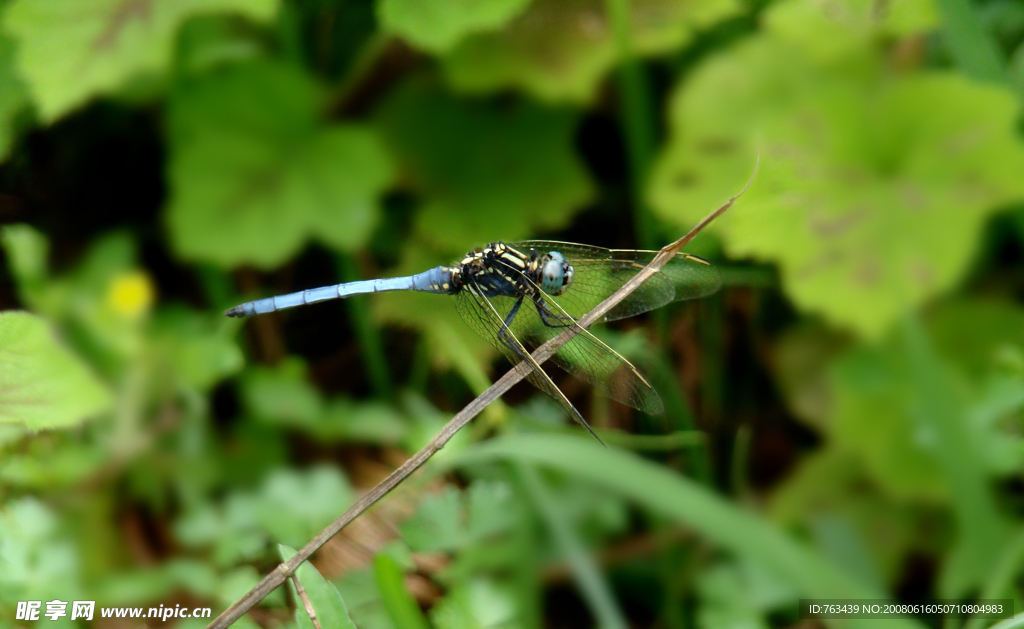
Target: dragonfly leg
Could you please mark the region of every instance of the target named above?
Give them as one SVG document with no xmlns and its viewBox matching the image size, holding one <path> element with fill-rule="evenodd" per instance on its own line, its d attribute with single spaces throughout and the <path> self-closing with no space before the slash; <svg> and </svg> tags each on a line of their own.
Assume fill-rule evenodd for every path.
<svg viewBox="0 0 1024 629">
<path fill-rule="evenodd" d="M 535 306 L 542 321 L 548 327 L 560 328 L 569 327 L 577 322 L 572 317 L 552 312 L 548 307 L 544 299 L 538 294 L 534 299 Z"/>
<path fill-rule="evenodd" d="M 503 345 L 511 350 L 510 359 L 515 363 L 514 355 L 531 367 L 533 372 L 526 376 L 533 384 L 553 397 L 560 402 L 574 420 L 589 431 L 600 443 L 604 444 L 575 407 L 530 354 L 511 331 L 510 326 L 523 302 L 525 295 L 520 294 L 502 322 L 501 327 L 497 335 Z M 478 307 L 485 308 L 499 320 L 500 316 L 493 305 L 489 303 L 480 288 L 474 283 L 469 293 L 476 299 Z"/>
<path fill-rule="evenodd" d="M 510 326 L 512 322 L 523 302 L 523 296 L 520 296 L 518 300 L 513 304 L 504 320 L 502 328 L 498 331 L 498 337 L 501 342 L 518 356 L 523 357 L 519 345 L 513 339 L 509 338 L 510 333 Z"/>
</svg>

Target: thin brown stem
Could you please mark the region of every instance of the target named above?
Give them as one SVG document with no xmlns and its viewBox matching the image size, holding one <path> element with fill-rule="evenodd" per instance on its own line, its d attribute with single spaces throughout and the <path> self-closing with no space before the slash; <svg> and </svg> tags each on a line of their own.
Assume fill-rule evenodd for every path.
<svg viewBox="0 0 1024 629">
<path fill-rule="evenodd" d="M 429 443 L 361 498 L 343 514 L 323 530 L 292 557 L 263 578 L 256 586 L 217 617 L 206 629 L 226 629 L 293 574 L 298 566 L 353 520 L 382 498 L 425 463 L 480 412 L 528 375 L 531 366 L 525 360 L 514 367 L 452 418 Z M 579 325 L 570 327 L 535 350 L 532 354 L 537 364 L 545 362 L 582 329 L 601 319 L 613 308 L 657 272 L 704 228 L 733 205 L 736 200 L 747 190 L 757 170 L 756 164 L 751 179 L 741 191 L 701 221 L 686 235 L 662 249 L 648 265 L 610 296 L 579 320 Z"/>
<path fill-rule="evenodd" d="M 307 614 L 311 621 L 315 629 L 322 629 L 313 606 L 305 590 L 300 581 L 295 574 L 291 574 L 290 577 L 297 594 L 304 606 Z"/>
</svg>

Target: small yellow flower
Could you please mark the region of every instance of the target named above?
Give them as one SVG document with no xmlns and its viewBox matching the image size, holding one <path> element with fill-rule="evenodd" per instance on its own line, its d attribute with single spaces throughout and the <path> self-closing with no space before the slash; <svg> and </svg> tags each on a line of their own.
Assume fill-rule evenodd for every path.
<svg viewBox="0 0 1024 629">
<path fill-rule="evenodd" d="M 147 274 L 141 271 L 128 271 L 114 277 L 109 286 L 106 298 L 107 306 L 117 314 L 128 319 L 137 319 L 146 313 L 151 306 L 154 298 L 153 286 Z"/>
</svg>

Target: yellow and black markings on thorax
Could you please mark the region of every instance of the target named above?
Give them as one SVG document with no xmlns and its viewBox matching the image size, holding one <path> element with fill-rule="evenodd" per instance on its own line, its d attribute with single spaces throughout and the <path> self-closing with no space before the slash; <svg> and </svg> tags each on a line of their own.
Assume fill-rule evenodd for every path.
<svg viewBox="0 0 1024 629">
<path fill-rule="evenodd" d="M 539 291 L 541 271 L 544 265 L 551 257 L 551 253 L 541 253 L 531 249 L 529 253 L 522 252 L 501 242 L 494 242 L 482 248 L 469 252 L 457 266 L 447 268 L 442 282 L 434 289 L 453 294 L 465 289 L 486 297 L 507 296 L 505 297 L 532 297 Z"/>
</svg>

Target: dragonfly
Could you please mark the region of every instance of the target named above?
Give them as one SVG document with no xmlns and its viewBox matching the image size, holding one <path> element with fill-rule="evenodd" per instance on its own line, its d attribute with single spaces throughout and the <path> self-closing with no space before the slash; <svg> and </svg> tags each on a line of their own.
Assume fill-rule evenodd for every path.
<svg viewBox="0 0 1024 629">
<path fill-rule="evenodd" d="M 657 251 L 608 249 L 573 243 L 534 240 L 518 242 L 495 242 L 469 252 L 457 265 L 441 266 L 410 276 L 349 282 L 246 302 L 224 312 L 228 317 L 242 317 L 357 295 L 394 291 L 417 291 L 451 296 L 463 320 L 515 364 L 524 361 L 531 367 L 527 380 L 556 399 L 574 420 L 601 441 L 585 419 L 530 354 L 533 350 L 571 327 L 576 334 L 550 358 L 556 365 L 596 387 L 609 397 L 653 416 L 663 413 L 663 403 L 652 385 L 632 363 L 578 323 L 579 319 L 622 286 L 653 259 Z M 674 301 L 710 296 L 721 287 L 721 274 L 710 262 L 690 254 L 678 253 L 659 271 L 607 313 L 602 320 L 612 321 L 638 315 Z"/>
</svg>

